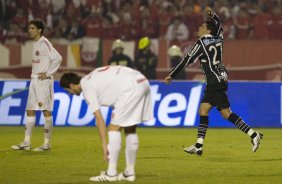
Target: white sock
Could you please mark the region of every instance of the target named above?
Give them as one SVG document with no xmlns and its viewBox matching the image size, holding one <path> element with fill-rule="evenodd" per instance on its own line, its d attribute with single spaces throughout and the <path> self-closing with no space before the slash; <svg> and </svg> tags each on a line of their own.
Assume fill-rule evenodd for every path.
<svg viewBox="0 0 282 184">
<path fill-rule="evenodd" d="M 50 141 L 52 133 L 53 121 L 53 117 L 51 116 L 49 117 L 44 117 L 45 122 L 44 127 L 44 145 L 48 145 Z"/>
<path fill-rule="evenodd" d="M 204 140 L 203 138 L 197 138 L 197 139 L 196 143 L 203 144 Z"/>
<path fill-rule="evenodd" d="M 109 131 L 108 133 L 109 141 L 108 145 L 109 157 L 108 155 L 109 160 L 107 172 L 108 175 L 112 176 L 117 175 L 117 166 L 119 154 L 121 147 L 121 132 L 117 131 Z"/>
<path fill-rule="evenodd" d="M 135 164 L 137 153 L 138 148 L 139 146 L 139 142 L 138 135 L 136 134 L 128 134 L 126 137 L 126 152 L 125 150 L 126 156 L 126 164 L 125 175 L 134 175 L 135 173 Z"/>
<path fill-rule="evenodd" d="M 246 133 L 250 136 L 255 132 L 253 131 L 255 130 L 251 129 Z"/>
<path fill-rule="evenodd" d="M 32 130 L 35 125 L 36 117 L 34 116 L 27 116 L 26 118 L 25 133 L 24 143 L 26 144 L 30 144 L 30 139 L 32 134 Z"/>
</svg>

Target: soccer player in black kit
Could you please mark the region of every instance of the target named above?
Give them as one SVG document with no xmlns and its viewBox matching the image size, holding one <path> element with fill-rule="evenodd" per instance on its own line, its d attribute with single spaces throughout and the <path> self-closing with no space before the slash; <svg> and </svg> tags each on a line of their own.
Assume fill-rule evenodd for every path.
<svg viewBox="0 0 282 184">
<path fill-rule="evenodd" d="M 209 122 L 208 115 L 210 110 L 214 107 L 216 107 L 223 117 L 232 123 L 242 131 L 251 137 L 252 151 L 255 152 L 258 148 L 263 135 L 259 132 L 255 131 L 251 128 L 236 114 L 231 111 L 227 94 L 228 84 L 227 80 L 228 76 L 225 67 L 222 62 L 223 38 L 223 31 L 219 17 L 216 14 L 209 6 L 205 10 L 210 19 L 201 25 L 199 28 L 198 33 L 199 39 L 195 43 L 187 54 L 182 60 L 170 73 L 163 81 L 164 83 L 169 84 L 171 81 L 178 73 L 183 68 L 192 63 L 196 60 L 199 59 L 206 81 L 206 86 L 205 93 L 199 108 L 200 122 L 198 128 L 198 132 L 196 144 L 184 149 L 185 152 L 192 154 L 202 155 L 203 151 L 203 144 Z"/>
</svg>

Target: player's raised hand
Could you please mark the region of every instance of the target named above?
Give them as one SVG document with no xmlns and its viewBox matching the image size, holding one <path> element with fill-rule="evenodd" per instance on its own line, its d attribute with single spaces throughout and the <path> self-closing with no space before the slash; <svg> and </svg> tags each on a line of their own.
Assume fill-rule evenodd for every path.
<svg viewBox="0 0 282 184">
<path fill-rule="evenodd" d="M 170 84 L 172 79 L 171 76 L 167 76 L 162 82 L 166 84 Z"/>
<path fill-rule="evenodd" d="M 207 14 L 207 15 L 211 16 L 212 14 L 212 9 L 210 7 L 206 7 L 205 10 L 205 11 Z"/>
</svg>

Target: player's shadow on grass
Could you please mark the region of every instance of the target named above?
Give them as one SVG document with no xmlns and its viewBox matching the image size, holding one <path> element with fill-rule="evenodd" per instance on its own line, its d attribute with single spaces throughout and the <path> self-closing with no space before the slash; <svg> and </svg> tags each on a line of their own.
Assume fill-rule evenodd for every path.
<svg viewBox="0 0 282 184">
<path fill-rule="evenodd" d="M 7 155 L 12 155 L 12 154 L 16 155 L 14 154 L 18 155 L 27 156 L 25 155 L 31 156 L 35 156 L 40 155 L 38 156 L 46 155 L 50 155 L 51 153 L 51 151 L 48 151 L 36 152 L 32 150 L 13 150 L 10 149 L 6 150 L 2 150 L 1 149 L 0 154 Z"/>
</svg>

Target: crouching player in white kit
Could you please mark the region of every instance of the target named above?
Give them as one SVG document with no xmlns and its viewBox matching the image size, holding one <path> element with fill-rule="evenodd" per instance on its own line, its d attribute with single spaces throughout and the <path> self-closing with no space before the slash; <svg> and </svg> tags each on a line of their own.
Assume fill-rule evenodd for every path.
<svg viewBox="0 0 282 184">
<path fill-rule="evenodd" d="M 31 82 L 29 88 L 28 100 L 26 110 L 27 115 L 26 119 L 25 132 L 25 137 L 23 142 L 18 145 L 14 145 L 10 148 L 17 150 L 30 150 L 31 146 L 30 137 L 31 139 L 32 130 L 35 125 L 36 117 L 35 111 L 39 110 L 43 111 L 45 121 L 44 128 L 44 144 L 40 147 L 33 150 L 36 151 L 44 151 L 50 149 L 50 141 L 53 123 L 52 111 L 54 102 L 53 95 L 53 79 L 52 74 L 56 72 L 62 60 L 61 55 L 57 52 L 46 38 L 42 35 L 44 31 L 44 24 L 42 20 L 35 19 L 29 22 L 28 31 L 31 39 L 35 40 L 32 52 L 32 67 Z"/>
<path fill-rule="evenodd" d="M 97 176 L 91 177 L 90 180 L 95 182 L 124 180 L 129 181 L 135 181 L 135 163 L 139 142 L 136 132 L 137 125 L 144 121 L 153 120 L 152 102 L 149 81 L 139 72 L 130 68 L 121 66 L 107 66 L 96 69 L 82 78 L 74 73 L 67 73 L 63 75 L 60 81 L 60 86 L 70 93 L 76 95 L 80 95 L 82 91 L 84 97 L 96 120 L 96 124 L 102 144 L 104 159 L 108 161 L 108 169 Z M 117 166 L 119 154 L 121 147 L 121 130 L 124 129 L 126 137 L 126 168 L 124 172 L 117 174 Z M 110 125 L 108 127 L 108 146 L 106 139 L 106 126 L 100 110 L 100 106 L 108 106 L 113 107 L 112 117 Z"/>
</svg>

